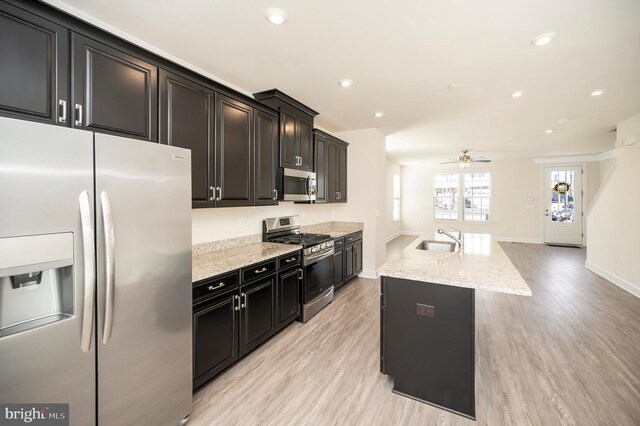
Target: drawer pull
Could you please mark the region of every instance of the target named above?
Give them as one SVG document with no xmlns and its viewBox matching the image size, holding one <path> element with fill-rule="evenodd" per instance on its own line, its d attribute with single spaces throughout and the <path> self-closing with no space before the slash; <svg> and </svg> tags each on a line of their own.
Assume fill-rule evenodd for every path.
<svg viewBox="0 0 640 426">
<path fill-rule="evenodd" d="M 211 291 L 219 289 L 224 287 L 225 285 L 225 283 L 223 281 L 216 286 L 212 285 L 208 286 L 208 290 Z"/>
<path fill-rule="evenodd" d="M 288 263 L 294 262 L 297 258 L 295 257 L 293 257 L 289 259 L 284 260 Z"/>
<path fill-rule="evenodd" d="M 267 267 L 262 267 L 264 268 L 254 270 L 254 273 L 258 274 L 267 271 Z"/>
</svg>

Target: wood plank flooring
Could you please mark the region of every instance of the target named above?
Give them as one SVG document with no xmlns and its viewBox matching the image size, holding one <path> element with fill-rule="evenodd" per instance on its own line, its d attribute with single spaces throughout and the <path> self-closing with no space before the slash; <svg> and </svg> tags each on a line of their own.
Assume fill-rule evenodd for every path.
<svg viewBox="0 0 640 426">
<path fill-rule="evenodd" d="M 532 298 L 476 291 L 476 379 L 477 425 L 640 425 L 640 300 L 584 268 L 584 250 L 531 244 L 501 243 L 504 249 L 532 289 Z M 306 324 L 295 323 L 194 395 L 194 407 L 189 425 L 470 425 L 475 422 L 392 393 L 393 381 L 379 372 L 379 281 L 358 278 L 337 293 L 334 302 Z"/>
</svg>

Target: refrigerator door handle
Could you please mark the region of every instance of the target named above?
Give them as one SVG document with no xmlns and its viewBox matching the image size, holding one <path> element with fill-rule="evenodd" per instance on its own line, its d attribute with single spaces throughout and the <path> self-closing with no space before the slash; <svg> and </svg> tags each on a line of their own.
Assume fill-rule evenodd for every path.
<svg viewBox="0 0 640 426">
<path fill-rule="evenodd" d="M 110 339 L 112 333 L 115 290 L 115 258 L 114 235 L 114 229 L 111 204 L 107 191 L 102 191 L 100 195 L 104 226 L 105 252 L 106 291 L 105 304 L 105 312 L 102 342 L 105 346 Z"/>
<path fill-rule="evenodd" d="M 80 347 L 83 352 L 88 352 L 90 348 L 93 328 L 94 304 L 95 278 L 95 254 L 91 216 L 90 197 L 87 191 L 83 191 L 79 197 L 79 203 L 81 223 L 83 247 L 84 271 L 84 298 L 82 320 L 82 326 Z"/>
</svg>

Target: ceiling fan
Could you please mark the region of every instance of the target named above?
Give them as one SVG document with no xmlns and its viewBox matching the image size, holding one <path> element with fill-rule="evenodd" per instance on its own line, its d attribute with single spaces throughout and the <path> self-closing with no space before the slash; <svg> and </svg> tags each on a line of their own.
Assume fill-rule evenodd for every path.
<svg viewBox="0 0 640 426">
<path fill-rule="evenodd" d="M 480 157 L 472 158 L 471 156 L 467 155 L 468 151 L 467 149 L 462 150 L 463 155 L 457 160 L 452 160 L 439 163 L 442 164 L 452 164 L 456 163 L 462 168 L 466 168 L 470 166 L 472 162 L 480 162 L 487 163 L 492 161 L 484 157 Z"/>
</svg>

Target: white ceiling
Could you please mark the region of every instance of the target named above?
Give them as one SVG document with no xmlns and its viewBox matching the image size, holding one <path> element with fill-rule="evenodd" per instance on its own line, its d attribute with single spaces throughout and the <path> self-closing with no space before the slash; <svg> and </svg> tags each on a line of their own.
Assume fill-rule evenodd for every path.
<svg viewBox="0 0 640 426">
<path fill-rule="evenodd" d="M 276 87 L 320 112 L 315 123 L 331 132 L 377 127 L 387 136 L 387 155 L 402 165 L 457 157 L 462 148 L 472 149 L 471 154 L 495 158 L 595 153 L 611 149 L 615 134 L 610 132 L 618 122 L 640 111 L 640 0 L 545 0 L 531 1 L 495 0 L 322 0 L 196 0 L 177 2 L 173 0 L 64 0 L 68 4 L 251 93 Z M 264 11 L 272 6 L 286 9 L 290 20 L 280 27 L 266 22 Z M 550 45 L 535 48 L 529 43 L 536 35 L 552 31 L 559 35 Z M 340 88 L 337 81 L 348 77 L 356 83 L 349 89 Z M 515 90 L 525 90 L 525 96 L 516 100 L 509 96 Z M 605 94 L 596 98 L 589 95 L 593 89 L 605 89 Z M 456 82 L 463 86 L 452 92 L 445 87 Z M 385 111 L 383 119 L 373 118 L 373 111 Z M 558 124 L 559 118 L 571 118 L 567 124 Z M 550 128 L 556 130 L 550 135 L 543 132 Z"/>
</svg>

